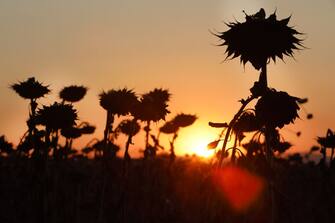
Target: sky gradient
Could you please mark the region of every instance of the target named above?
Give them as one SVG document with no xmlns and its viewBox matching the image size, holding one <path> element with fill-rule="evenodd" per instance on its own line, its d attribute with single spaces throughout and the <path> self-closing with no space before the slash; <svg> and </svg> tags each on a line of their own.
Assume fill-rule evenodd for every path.
<svg viewBox="0 0 335 223">
<path fill-rule="evenodd" d="M 127 87 L 134 89 L 139 95 L 157 87 L 168 88 L 172 94 L 170 106 L 171 117 L 180 112 L 196 114 L 199 118 L 194 126 L 182 130 L 177 141 L 177 154 L 185 153 L 186 144 L 193 148 L 205 140 L 212 141 L 219 132 L 207 126 L 208 121 L 229 121 L 241 105 L 236 101 L 249 95 L 249 89 L 258 78 L 258 73 L 249 63 L 244 67 L 236 60 L 223 62 L 225 48 L 215 46 L 219 40 L 209 32 L 224 31 L 228 29 L 224 23 L 236 20 L 244 21 L 243 9 L 250 14 L 256 13 L 262 6 L 268 14 L 276 10 L 279 19 L 292 15 L 290 25 L 303 33 L 304 45 L 309 48 L 295 53 L 295 59 L 288 58 L 268 66 L 268 76 L 269 86 L 282 90 L 299 97 L 308 97 L 310 101 L 304 107 L 315 116 L 314 120 L 306 120 L 306 113 L 300 112 L 302 119 L 282 130 L 285 139 L 290 140 L 299 151 L 308 149 L 315 143 L 315 138 L 326 133 L 327 128 L 335 128 L 334 111 L 335 107 L 334 92 L 335 77 L 333 68 L 335 55 L 335 0 L 282 0 L 278 1 L 260 0 L 172 0 L 168 1 L 154 0 L 94 0 L 60 0 L 56 1 L 36 0 L 1 0 L 0 5 L 0 114 L 0 135 L 5 134 L 10 141 L 16 143 L 25 131 L 28 108 L 28 102 L 22 99 L 9 89 L 10 84 L 35 76 L 38 80 L 49 85 L 54 92 L 40 102 L 47 104 L 57 98 L 57 94 L 63 86 L 75 84 L 88 86 L 89 90 L 87 96 L 76 105 L 81 119 L 97 125 L 96 137 L 102 138 L 105 115 L 104 110 L 99 106 L 98 95 L 102 90 Z M 298 139 L 291 131 L 302 131 L 302 136 Z M 81 139 L 78 145 L 82 147 L 90 138 Z M 140 136 L 135 140 L 139 142 L 145 141 Z"/>
</svg>

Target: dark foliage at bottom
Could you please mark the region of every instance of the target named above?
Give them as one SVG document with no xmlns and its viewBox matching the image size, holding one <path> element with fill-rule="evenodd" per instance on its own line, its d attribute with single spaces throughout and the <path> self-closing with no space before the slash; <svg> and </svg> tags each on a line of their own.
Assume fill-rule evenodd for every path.
<svg viewBox="0 0 335 223">
<path fill-rule="evenodd" d="M 1 167 L 0 184 L 0 222 L 8 223 L 15 222 L 118 222 L 246 222 L 255 223 L 268 222 L 271 209 L 268 185 L 259 199 L 247 210 L 242 213 L 236 213 L 225 199 L 220 195 L 211 178 L 212 166 L 193 157 L 185 158 L 180 158 L 171 163 L 169 158 L 162 157 L 152 160 L 133 160 L 129 163 L 116 159 L 106 162 L 102 160 L 91 160 L 84 158 L 56 162 L 51 160 L 46 167 L 35 160 L 20 158 L 2 158 L 0 163 Z M 275 160 L 274 170 L 269 170 L 265 162 L 261 159 L 251 162 L 239 159 L 238 165 L 243 166 L 266 179 L 271 178 L 272 172 L 276 172 L 273 182 L 275 201 L 275 222 L 332 222 L 332 214 L 335 210 L 335 199 L 333 191 L 335 183 L 335 171 L 331 168 L 324 169 L 314 164 L 306 164 L 284 160 Z"/>
</svg>

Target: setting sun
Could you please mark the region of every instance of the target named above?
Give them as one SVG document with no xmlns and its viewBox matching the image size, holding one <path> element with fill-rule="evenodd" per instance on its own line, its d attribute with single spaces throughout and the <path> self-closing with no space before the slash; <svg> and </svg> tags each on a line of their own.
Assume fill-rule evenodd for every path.
<svg viewBox="0 0 335 223">
<path fill-rule="evenodd" d="M 210 127 L 206 127 L 201 125 L 201 123 L 196 123 L 196 124 L 188 129 L 186 129 L 181 133 L 182 137 L 180 137 L 180 141 L 177 141 L 176 145 L 178 149 L 178 153 L 181 154 L 187 154 L 192 155 L 194 154 L 201 157 L 208 158 L 214 155 L 214 150 L 208 150 L 207 147 L 208 143 L 209 143 L 214 140 L 217 136 L 215 132 L 211 131 Z"/>
</svg>

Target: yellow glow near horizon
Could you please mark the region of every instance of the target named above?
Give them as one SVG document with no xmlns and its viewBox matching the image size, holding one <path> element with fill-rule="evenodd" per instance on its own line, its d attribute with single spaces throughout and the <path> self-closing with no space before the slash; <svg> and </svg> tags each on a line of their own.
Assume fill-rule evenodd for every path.
<svg viewBox="0 0 335 223">
<path fill-rule="evenodd" d="M 202 128 L 199 126 L 195 126 L 192 128 L 186 129 L 181 132 L 180 136 L 181 137 L 177 139 L 176 146 L 178 155 L 179 154 L 187 154 L 191 155 L 195 154 L 196 155 L 204 158 L 208 158 L 214 155 L 214 150 L 208 150 L 207 147 L 208 143 L 216 139 L 216 134 L 209 131 L 204 128 Z"/>
</svg>

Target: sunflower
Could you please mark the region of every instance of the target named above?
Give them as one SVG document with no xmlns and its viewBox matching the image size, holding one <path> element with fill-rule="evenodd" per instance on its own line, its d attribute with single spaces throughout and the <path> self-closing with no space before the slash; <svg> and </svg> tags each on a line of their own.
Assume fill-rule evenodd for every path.
<svg viewBox="0 0 335 223">
<path fill-rule="evenodd" d="M 160 127 L 159 131 L 166 134 L 173 134 L 177 132 L 178 132 L 179 128 L 178 124 L 177 126 L 173 121 L 167 121 L 169 122 L 165 122 L 165 124 L 161 127 Z"/>
<path fill-rule="evenodd" d="M 69 138 L 74 139 L 79 138 L 82 134 L 80 130 L 81 129 L 79 129 L 75 127 L 67 127 L 69 128 L 65 128 L 61 129 L 61 135 L 65 137 L 65 138 Z"/>
<path fill-rule="evenodd" d="M 179 115 L 178 113 L 172 121 L 176 125 L 179 127 L 186 127 L 191 125 L 196 121 L 197 117 L 198 116 L 194 115 L 181 113 Z"/>
<path fill-rule="evenodd" d="M 133 113 L 135 113 L 133 115 L 137 118 L 143 121 L 152 121 L 156 122 L 160 120 L 165 120 L 166 115 L 171 112 L 166 108 L 168 107 L 167 102 L 168 102 L 170 97 L 170 93 L 166 90 L 162 89 L 157 89 L 157 88 L 145 94 L 142 97 L 139 104 L 136 107 Z"/>
<path fill-rule="evenodd" d="M 237 132 L 250 132 L 259 130 L 261 127 L 254 113 L 252 112 L 244 112 L 239 118 L 236 122 L 234 126 L 234 130 Z"/>
<path fill-rule="evenodd" d="M 124 134 L 130 136 L 130 135 L 133 136 L 137 134 L 140 130 L 140 126 L 137 121 L 133 120 L 124 120 L 118 125 L 118 129 Z"/>
<path fill-rule="evenodd" d="M 69 104 L 63 104 L 55 102 L 55 103 L 49 106 L 43 106 L 43 108 L 39 109 L 36 116 L 36 120 L 37 124 L 40 124 L 46 126 L 46 128 L 52 131 L 55 131 L 60 129 L 69 128 L 73 127 L 76 123 L 75 122 L 77 119 L 77 113 L 73 106 Z"/>
<path fill-rule="evenodd" d="M 37 81 L 36 81 L 34 77 L 30 77 L 32 78 L 28 78 L 26 81 L 20 82 L 16 84 L 11 85 L 11 88 L 20 96 L 25 99 L 31 99 L 31 100 L 39 98 L 44 96 L 50 92 L 50 91 L 47 86 L 41 85 L 43 84 Z"/>
<path fill-rule="evenodd" d="M 100 105 L 106 110 L 112 114 L 121 115 L 126 115 L 131 112 L 133 108 L 138 102 L 137 97 L 133 91 L 125 88 L 124 89 L 114 90 L 113 89 L 108 91 L 108 92 L 103 91 L 99 96 L 100 98 Z"/>
<path fill-rule="evenodd" d="M 317 141 L 322 147 L 329 148 L 335 148 L 335 133 L 330 129 L 328 129 L 326 137 L 319 137 L 318 136 Z"/>
<path fill-rule="evenodd" d="M 79 126 L 79 127 L 81 134 L 93 134 L 95 131 L 96 127 L 86 122 L 85 122 L 80 125 Z"/>
<path fill-rule="evenodd" d="M 62 100 L 73 103 L 73 102 L 77 102 L 81 100 L 85 95 L 87 92 L 87 88 L 83 86 L 82 86 L 70 85 L 72 86 L 65 87 L 60 91 L 59 96 Z"/>
<path fill-rule="evenodd" d="M 246 22 L 237 22 L 228 23 L 227 25 L 230 29 L 224 32 L 219 32 L 216 36 L 220 38 L 223 42 L 220 46 L 227 46 L 226 51 L 227 55 L 226 59 L 240 57 L 240 61 L 245 65 L 248 61 L 258 70 L 264 66 L 271 58 L 275 62 L 277 57 L 283 60 L 283 55 L 293 56 L 293 50 L 301 49 L 303 41 L 295 36 L 302 34 L 289 26 L 290 17 L 281 20 L 277 20 L 276 12 L 275 12 L 266 18 L 264 9 L 260 9 L 260 11 L 254 15 L 246 15 Z"/>
<path fill-rule="evenodd" d="M 295 119 L 299 117 L 298 114 L 298 110 L 300 109 L 298 105 L 299 98 L 291 96 L 288 93 L 280 91 L 279 92 L 273 89 L 266 92 L 258 101 L 255 107 L 256 111 L 256 117 L 261 124 L 271 127 L 277 127 L 282 128 L 286 124 L 293 123 Z"/>
<path fill-rule="evenodd" d="M 14 152 L 13 145 L 14 144 L 10 143 L 6 140 L 4 135 L 3 135 L 1 136 L 0 137 L 0 156 L 2 153 L 9 154 L 11 153 Z"/>
</svg>

